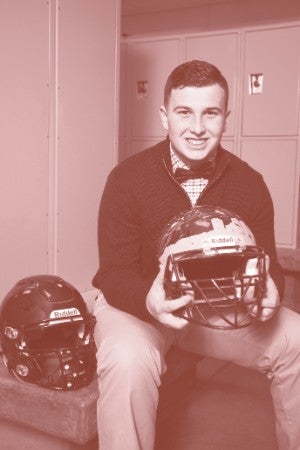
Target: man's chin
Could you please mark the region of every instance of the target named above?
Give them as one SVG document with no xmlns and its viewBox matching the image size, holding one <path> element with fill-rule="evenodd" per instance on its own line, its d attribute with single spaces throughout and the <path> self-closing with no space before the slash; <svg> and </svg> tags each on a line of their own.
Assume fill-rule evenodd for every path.
<svg viewBox="0 0 300 450">
<path fill-rule="evenodd" d="M 179 157 L 183 160 L 184 157 L 184 161 L 186 164 L 191 166 L 196 164 L 200 162 L 206 158 L 212 152 L 209 150 L 194 150 L 187 152 L 181 156 L 179 154 Z"/>
<path fill-rule="evenodd" d="M 206 145 L 198 148 L 194 147 L 188 146 L 186 142 L 183 143 L 185 144 L 177 147 L 175 143 L 171 143 L 173 150 L 179 159 L 183 161 L 187 165 L 192 166 L 199 163 L 211 154 L 215 149 L 219 145 L 215 145 L 212 147 Z"/>
</svg>

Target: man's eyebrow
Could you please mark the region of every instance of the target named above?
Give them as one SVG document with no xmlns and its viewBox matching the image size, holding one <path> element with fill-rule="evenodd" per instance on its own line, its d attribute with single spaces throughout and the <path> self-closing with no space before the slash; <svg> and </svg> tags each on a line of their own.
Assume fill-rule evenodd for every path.
<svg viewBox="0 0 300 450">
<path fill-rule="evenodd" d="M 221 113 L 222 109 L 220 107 L 216 106 L 210 106 L 204 109 L 206 110 L 203 111 L 209 111 L 211 110 L 220 111 Z"/>
<path fill-rule="evenodd" d="M 184 105 L 178 105 L 174 107 L 174 110 L 179 109 L 191 109 L 191 107 Z"/>
<path fill-rule="evenodd" d="M 191 111 L 194 109 L 190 107 L 185 105 L 176 105 L 173 110 L 176 112 L 177 111 L 182 110 Z M 222 108 L 221 108 L 217 106 L 207 106 L 203 111 L 203 112 L 214 111 L 218 112 L 222 112 Z"/>
</svg>

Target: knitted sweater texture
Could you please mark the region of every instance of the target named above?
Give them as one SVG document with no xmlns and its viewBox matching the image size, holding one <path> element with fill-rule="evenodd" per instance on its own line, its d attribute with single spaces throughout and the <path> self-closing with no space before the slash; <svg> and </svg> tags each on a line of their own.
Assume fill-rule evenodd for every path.
<svg viewBox="0 0 300 450">
<path fill-rule="evenodd" d="M 145 298 L 158 271 L 158 246 L 164 227 L 179 213 L 192 208 L 189 198 L 172 174 L 169 151 L 169 141 L 165 140 L 154 146 L 130 157 L 114 168 L 108 177 L 101 201 L 99 213 L 98 234 L 100 267 L 93 279 L 93 285 L 102 290 L 108 302 L 115 307 L 146 320 L 150 318 L 145 305 Z M 274 215 L 272 199 L 261 175 L 247 164 L 226 150 L 219 147 L 215 174 L 198 200 L 197 205 L 208 205 L 224 207 L 239 215 L 252 231 L 256 239 L 257 245 L 261 246 L 270 257 L 270 272 L 282 298 L 284 284 L 282 272 L 277 260 L 274 235 Z"/>
</svg>

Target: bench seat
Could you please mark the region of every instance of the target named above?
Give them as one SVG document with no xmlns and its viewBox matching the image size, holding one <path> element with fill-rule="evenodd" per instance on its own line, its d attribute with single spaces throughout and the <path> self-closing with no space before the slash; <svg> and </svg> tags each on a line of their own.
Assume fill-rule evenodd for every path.
<svg viewBox="0 0 300 450">
<path fill-rule="evenodd" d="M 10 374 L 1 362 L 0 367 L 0 446 L 1 450 L 77 450 L 97 450 L 97 419 L 96 415 L 98 392 L 97 381 L 96 377 L 88 386 L 76 391 L 69 391 L 65 392 L 52 390 L 29 384 L 16 379 Z M 163 379 L 162 389 L 163 403 L 160 408 L 163 416 L 169 413 L 168 400 L 178 396 L 178 387 L 182 379 L 191 380 L 195 378 L 198 357 L 173 348 L 169 353 L 167 359 L 168 369 Z M 180 385 L 183 390 L 189 387 L 186 381 Z M 172 394 L 174 388 L 176 396 Z"/>
</svg>

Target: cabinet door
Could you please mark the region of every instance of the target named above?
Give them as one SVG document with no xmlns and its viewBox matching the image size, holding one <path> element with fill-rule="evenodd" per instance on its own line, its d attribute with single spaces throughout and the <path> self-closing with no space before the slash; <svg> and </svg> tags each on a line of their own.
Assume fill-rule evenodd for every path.
<svg viewBox="0 0 300 450">
<path fill-rule="evenodd" d="M 217 66 L 227 80 L 229 87 L 229 109 L 231 113 L 228 120 L 227 129 L 224 134 L 224 136 L 234 136 L 235 117 L 237 108 L 236 99 L 237 76 L 238 72 L 237 59 L 237 33 L 228 33 L 226 34 L 209 35 L 203 36 L 186 38 L 185 49 L 185 57 L 186 61 L 194 59 L 204 60 Z"/>
<path fill-rule="evenodd" d="M 246 32 L 245 37 L 244 90 L 243 101 L 243 114 L 242 131 L 244 136 L 256 135 L 261 136 L 277 136 L 296 135 L 298 128 L 299 85 L 298 87 L 300 27 L 292 27 Z M 251 88 L 256 93 L 251 94 Z M 249 82 L 252 75 L 252 83 Z M 257 93 L 261 89 L 263 93 Z"/>
<path fill-rule="evenodd" d="M 131 128 L 128 133 L 134 138 L 164 136 L 165 134 L 160 121 L 159 113 L 159 109 L 163 102 L 164 85 L 170 73 L 179 63 L 179 39 L 167 39 L 148 42 L 128 43 L 127 52 L 127 65 L 128 89 L 131 96 L 127 95 L 128 102 L 127 112 L 130 116 Z M 125 119 L 120 118 L 121 121 Z"/>
<path fill-rule="evenodd" d="M 298 203 L 298 178 L 299 176 L 297 168 L 297 140 L 252 140 L 250 141 L 244 141 L 242 147 L 242 153 L 241 157 L 262 174 L 273 199 L 275 214 L 275 235 L 277 246 L 294 247 L 296 242 L 297 207 Z"/>
</svg>

